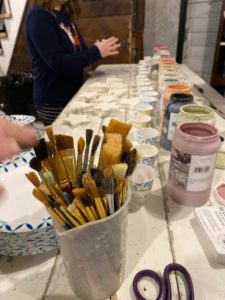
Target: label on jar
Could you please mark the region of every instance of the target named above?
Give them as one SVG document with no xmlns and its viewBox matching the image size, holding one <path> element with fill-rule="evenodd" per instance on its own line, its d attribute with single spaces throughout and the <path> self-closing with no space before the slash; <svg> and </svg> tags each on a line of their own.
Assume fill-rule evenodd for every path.
<svg viewBox="0 0 225 300">
<path fill-rule="evenodd" d="M 177 114 L 175 113 L 170 113 L 170 117 L 168 130 L 167 139 L 171 141 L 176 129 L 176 120 Z"/>
<path fill-rule="evenodd" d="M 205 156 L 192 155 L 184 153 L 172 147 L 171 154 L 171 161 L 169 175 L 170 179 L 173 183 L 182 187 L 187 191 L 197 192 L 207 190 L 210 186 L 214 170 L 215 163 L 216 159 L 216 154 Z"/>
</svg>

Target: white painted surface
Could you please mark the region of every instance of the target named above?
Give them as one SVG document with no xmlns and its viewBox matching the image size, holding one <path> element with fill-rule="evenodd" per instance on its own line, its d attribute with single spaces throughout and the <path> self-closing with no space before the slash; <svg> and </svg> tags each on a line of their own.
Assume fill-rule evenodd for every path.
<svg viewBox="0 0 225 300">
<path fill-rule="evenodd" d="M 13 53 L 16 41 L 16 40 L 19 30 L 27 0 L 10 0 L 11 8 L 13 17 L 5 20 L 6 29 L 7 29 L 8 36 L 7 38 L 3 38 L 1 39 L 2 47 L 4 51 L 4 55 L 0 57 L 0 75 L 5 75 L 7 74 L 10 63 Z"/>
<path fill-rule="evenodd" d="M 135 274 L 142 269 L 149 268 L 161 273 L 167 264 L 174 261 L 183 264 L 190 272 L 193 280 L 195 291 L 195 300 L 225 300 L 225 290 L 224 282 L 225 274 L 225 267 L 217 264 L 208 256 L 207 251 L 201 244 L 201 232 L 199 233 L 194 217 L 194 208 L 180 206 L 168 199 L 164 188 L 168 171 L 169 152 L 161 149 L 158 164 L 160 171 L 160 179 L 158 172 L 153 187 L 152 193 L 148 203 L 135 211 L 135 206 L 129 214 L 128 223 L 127 258 L 125 280 L 117 294 L 119 300 L 135 300 L 131 286 Z M 67 279 L 60 255 L 56 257 L 56 252 L 51 252 L 40 256 L 17 258 L 0 257 L 0 298 L 6 300 L 37 300 L 41 299 L 56 300 L 80 300 L 74 298 Z M 104 81 L 107 76 L 115 76 L 123 78 L 128 82 L 131 74 L 135 71 L 135 66 L 109 65 L 102 66 L 94 73 L 94 77 L 84 84 L 80 92 L 84 91 L 91 82 Z M 222 105 L 223 98 L 185 66 L 181 66 L 182 70 L 191 82 L 204 88 L 204 97 L 208 97 L 213 100 L 215 105 Z M 78 128 L 74 130 L 62 124 L 63 119 L 66 118 L 66 111 L 71 108 L 79 106 L 78 94 L 69 104 L 54 125 L 55 131 L 74 133 L 75 135 L 84 134 L 84 128 Z M 174 276 L 172 277 L 173 293 L 173 299 L 187 299 L 178 275 L 178 290 Z M 225 182 L 224 171 L 216 170 L 213 181 L 213 188 L 222 178 Z M 217 115 L 217 124 L 220 130 L 224 132 L 225 121 Z M 149 289 L 147 284 L 148 299 L 155 299 L 154 288 Z M 100 130 L 102 123 L 100 119 L 92 124 L 95 131 Z M 126 118 L 127 113 L 118 109 L 120 118 Z M 215 204 L 215 200 L 211 199 L 208 205 Z M 107 124 L 109 117 L 102 121 Z M 194 90 L 195 94 L 199 96 L 198 92 Z"/>
</svg>

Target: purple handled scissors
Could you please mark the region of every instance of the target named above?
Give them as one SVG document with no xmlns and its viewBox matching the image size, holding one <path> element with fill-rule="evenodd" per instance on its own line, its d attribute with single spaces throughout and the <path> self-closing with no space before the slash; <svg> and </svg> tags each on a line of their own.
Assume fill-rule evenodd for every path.
<svg viewBox="0 0 225 300">
<path fill-rule="evenodd" d="M 141 294 L 139 290 L 138 285 L 139 281 L 144 277 L 149 277 L 156 281 L 159 287 L 159 293 L 156 299 L 157 300 L 171 300 L 172 296 L 171 285 L 169 276 L 172 271 L 178 271 L 183 274 L 185 280 L 187 284 L 187 288 L 189 293 L 188 298 L 188 300 L 194 300 L 194 289 L 191 277 L 187 270 L 181 265 L 176 263 L 171 263 L 165 267 L 163 276 L 162 278 L 159 274 L 152 270 L 143 270 L 137 273 L 133 281 L 133 289 L 137 300 L 146 300 Z"/>
</svg>

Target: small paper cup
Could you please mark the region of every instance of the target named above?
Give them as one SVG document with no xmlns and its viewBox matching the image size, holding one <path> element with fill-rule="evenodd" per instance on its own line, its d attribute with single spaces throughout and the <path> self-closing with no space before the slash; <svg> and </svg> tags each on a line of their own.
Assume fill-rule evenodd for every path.
<svg viewBox="0 0 225 300">
<path fill-rule="evenodd" d="M 152 128 L 142 128 L 138 130 L 137 130 L 135 135 L 137 140 L 139 144 L 149 144 L 153 145 L 157 144 L 158 139 L 159 137 L 159 133 L 156 129 Z"/>
<path fill-rule="evenodd" d="M 151 121 L 151 117 L 145 114 L 137 113 L 139 114 L 135 114 L 133 118 L 133 124 L 134 128 L 138 129 L 143 128 L 145 128 L 149 126 Z"/>
<path fill-rule="evenodd" d="M 146 203 L 149 199 L 155 176 L 155 172 L 153 168 L 150 166 L 145 165 L 141 165 L 139 164 L 132 175 L 129 180 L 129 184 L 131 189 L 131 202 L 133 202 L 137 205 L 142 205 Z M 132 205 L 131 208 L 132 210 Z"/>
<path fill-rule="evenodd" d="M 152 105 L 148 104 L 146 104 L 141 102 L 134 107 L 135 109 L 136 110 L 140 113 L 142 114 L 151 115 L 154 109 Z"/>
<path fill-rule="evenodd" d="M 141 164 L 150 166 L 154 167 L 157 157 L 159 151 L 157 147 L 153 145 L 145 144 L 141 145 L 138 145 L 134 147 L 143 155 L 140 162 Z"/>
</svg>

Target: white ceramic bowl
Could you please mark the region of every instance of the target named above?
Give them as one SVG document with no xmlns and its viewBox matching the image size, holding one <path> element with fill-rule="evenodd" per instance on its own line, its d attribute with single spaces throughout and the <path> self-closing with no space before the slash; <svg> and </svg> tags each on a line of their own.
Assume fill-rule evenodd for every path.
<svg viewBox="0 0 225 300">
<path fill-rule="evenodd" d="M 142 164 L 146 165 L 151 166 L 153 167 L 154 165 L 159 151 L 157 147 L 153 145 L 145 144 L 141 144 L 143 145 L 138 145 L 134 147 L 142 154 L 141 163 Z"/>
<path fill-rule="evenodd" d="M 157 142 L 159 137 L 159 133 L 156 129 L 152 128 L 142 128 L 138 130 L 137 130 L 135 134 L 136 138 L 140 145 L 141 144 L 150 144 L 155 145 Z"/>
</svg>

